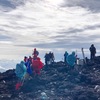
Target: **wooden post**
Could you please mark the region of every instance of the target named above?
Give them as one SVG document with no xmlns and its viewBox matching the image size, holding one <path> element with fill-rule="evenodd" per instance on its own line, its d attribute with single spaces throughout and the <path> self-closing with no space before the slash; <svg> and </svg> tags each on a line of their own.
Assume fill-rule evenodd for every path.
<svg viewBox="0 0 100 100">
<path fill-rule="evenodd" d="M 82 47 L 81 49 L 82 53 L 84 62 L 86 65 L 86 61 L 84 51 Z"/>
</svg>

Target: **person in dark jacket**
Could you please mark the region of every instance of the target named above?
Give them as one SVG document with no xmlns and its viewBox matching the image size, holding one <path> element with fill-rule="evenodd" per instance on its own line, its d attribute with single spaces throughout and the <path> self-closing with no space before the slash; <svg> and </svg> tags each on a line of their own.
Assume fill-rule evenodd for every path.
<svg viewBox="0 0 100 100">
<path fill-rule="evenodd" d="M 54 62 L 55 57 L 54 59 L 54 53 L 50 51 L 48 55 L 49 55 L 49 58 L 50 64 L 53 64 Z"/>
<path fill-rule="evenodd" d="M 39 53 L 36 49 L 35 47 L 32 55 L 37 56 L 39 55 Z"/>
<path fill-rule="evenodd" d="M 68 53 L 69 52 L 65 51 L 64 56 L 64 63 L 67 64 L 67 59 Z"/>
<path fill-rule="evenodd" d="M 96 52 L 96 47 L 95 49 L 94 45 L 93 43 L 89 49 L 90 51 L 90 59 L 93 60 L 94 60 Z"/>
<path fill-rule="evenodd" d="M 45 59 L 45 65 L 48 66 L 48 62 L 50 61 L 50 57 L 48 53 L 46 53 L 44 57 Z"/>
</svg>

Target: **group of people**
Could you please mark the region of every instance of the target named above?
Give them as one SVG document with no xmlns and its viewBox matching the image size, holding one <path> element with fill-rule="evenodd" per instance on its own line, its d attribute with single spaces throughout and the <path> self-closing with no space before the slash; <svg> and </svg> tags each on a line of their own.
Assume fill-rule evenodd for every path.
<svg viewBox="0 0 100 100">
<path fill-rule="evenodd" d="M 39 53 L 36 49 L 35 47 L 32 54 L 33 57 L 30 56 L 28 57 L 25 56 L 23 61 L 20 62 L 20 64 L 16 64 L 16 74 L 20 71 L 18 70 L 17 72 L 18 66 L 22 66 L 25 65 L 26 66 L 26 70 L 29 75 L 31 75 L 34 71 L 34 74 L 40 74 L 40 70 L 42 69 L 43 65 L 43 64 L 38 56 L 39 54 Z M 75 52 L 73 52 L 70 54 L 69 55 L 67 51 L 65 51 L 64 56 L 64 60 L 65 64 L 69 65 L 70 66 L 74 66 L 75 63 L 77 59 L 77 54 L 76 56 Z M 55 57 L 54 58 L 54 53 L 50 51 L 50 52 L 45 54 L 44 59 L 45 57 L 45 65 L 47 66 L 54 63 Z M 94 44 L 92 44 L 89 49 L 90 51 L 90 60 L 93 61 L 95 57 L 96 52 L 96 48 L 95 48 Z M 25 70 L 25 69 L 23 66 L 24 70 Z"/>
<path fill-rule="evenodd" d="M 21 63 L 16 64 L 16 66 L 15 73 L 17 77 L 21 80 L 20 83 L 16 84 L 16 89 L 20 88 L 18 87 L 22 85 L 23 81 L 24 80 L 26 76 L 30 76 L 34 74 L 34 75 L 38 74 L 38 75 L 40 74 L 40 70 L 43 68 L 44 64 L 42 63 L 40 58 L 38 57 L 39 53 L 36 49 L 35 47 L 34 50 L 32 54 L 33 57 L 30 56 L 28 57 L 25 56 L 23 60 L 24 61 L 19 62 Z M 69 67 L 70 65 L 70 68 L 74 68 L 75 62 L 76 64 L 77 56 L 75 53 L 76 52 L 73 52 L 70 54 L 69 55 L 67 51 L 65 51 L 64 55 L 64 59 L 65 65 L 66 63 Z M 45 54 L 44 59 L 45 57 L 45 65 L 47 66 L 53 64 L 55 59 L 54 54 L 54 53 L 50 51 L 50 52 Z M 90 51 L 90 57 L 91 61 L 93 61 L 95 57 L 96 52 L 96 48 L 95 48 L 94 44 L 92 44 L 89 49 Z"/>
<path fill-rule="evenodd" d="M 17 84 L 16 85 L 16 90 L 20 89 L 19 88 L 23 83 L 23 82 L 25 79 L 30 77 L 34 75 L 39 75 L 42 68 L 43 68 L 44 64 L 42 63 L 40 58 L 38 57 L 39 53 L 36 49 L 35 47 L 33 53 L 32 52 L 33 57 L 30 57 L 32 56 L 26 57 L 25 55 L 24 60 L 17 64 L 16 65 L 15 73 L 16 75 L 19 79 Z"/>
<path fill-rule="evenodd" d="M 64 56 L 64 60 L 65 64 L 66 64 L 72 67 L 76 64 L 74 63 L 77 63 L 77 59 L 78 59 L 76 54 L 74 53 L 76 52 L 72 52 L 72 54 L 68 54 L 67 50 L 66 52 L 65 50 Z M 92 61 L 93 62 L 95 58 L 96 53 L 96 49 L 94 45 L 95 44 L 92 44 L 89 49 L 90 53 L 90 61 Z M 84 56 L 84 51 L 82 51 L 83 55 Z M 85 59 L 83 56 L 83 62 Z M 87 57 L 86 56 L 86 58 L 87 58 Z"/>
<path fill-rule="evenodd" d="M 50 51 L 50 52 L 45 54 L 44 59 L 45 57 L 45 65 L 47 66 L 54 63 L 55 57 L 54 58 L 54 53 Z"/>
<path fill-rule="evenodd" d="M 74 51 L 70 54 L 69 55 L 67 51 L 65 51 L 64 56 L 64 60 L 65 64 L 66 64 L 72 68 L 74 67 L 76 60 L 76 55 Z"/>
</svg>

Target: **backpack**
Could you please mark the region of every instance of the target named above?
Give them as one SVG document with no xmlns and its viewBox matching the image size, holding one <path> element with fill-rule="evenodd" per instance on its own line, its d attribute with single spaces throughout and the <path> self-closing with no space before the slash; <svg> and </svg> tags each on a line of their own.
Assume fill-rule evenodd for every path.
<svg viewBox="0 0 100 100">
<path fill-rule="evenodd" d="M 73 54 L 71 54 L 67 56 L 67 61 L 68 65 L 73 66 L 74 66 L 76 59 L 75 55 Z"/>
<path fill-rule="evenodd" d="M 25 75 L 27 71 L 27 69 L 23 61 L 22 60 L 20 64 L 16 64 L 16 66 L 15 73 L 18 78 L 22 79 Z"/>
</svg>

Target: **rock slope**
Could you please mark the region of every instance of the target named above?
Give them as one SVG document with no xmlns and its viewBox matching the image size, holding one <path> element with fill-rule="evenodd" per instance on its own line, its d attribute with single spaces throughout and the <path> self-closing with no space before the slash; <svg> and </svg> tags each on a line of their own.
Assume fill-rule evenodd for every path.
<svg viewBox="0 0 100 100">
<path fill-rule="evenodd" d="M 98 62 L 94 63 L 88 63 L 88 64 L 83 66 L 77 65 L 76 64 L 74 69 L 71 69 L 66 65 L 62 62 L 57 62 L 52 65 L 48 66 L 44 66 L 44 67 L 41 71 L 41 75 L 37 76 L 33 76 L 32 79 L 27 79 L 25 80 L 23 86 L 19 89 L 21 90 L 15 90 L 15 86 L 18 80 L 14 72 L 16 70 L 9 70 L 3 73 L 0 73 L 0 100 L 100 100 L 100 65 Z"/>
</svg>

